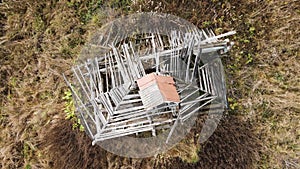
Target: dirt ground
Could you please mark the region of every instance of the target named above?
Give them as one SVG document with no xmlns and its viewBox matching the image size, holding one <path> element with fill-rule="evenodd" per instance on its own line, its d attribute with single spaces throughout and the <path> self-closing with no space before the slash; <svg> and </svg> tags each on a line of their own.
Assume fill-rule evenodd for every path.
<svg viewBox="0 0 300 169">
<path fill-rule="evenodd" d="M 296 0 L 205 0 L 201 1 L 139 0 L 134 1 L 126 0 L 86 0 L 0 0 L 0 168 L 109 168 L 260 168 L 300 168 L 300 28 L 300 3 Z M 67 89 L 62 77 L 62 73 L 69 69 L 77 58 L 82 47 L 92 32 L 114 18 L 139 11 L 154 11 L 168 13 L 182 17 L 201 28 L 211 28 L 218 34 L 235 29 L 238 33 L 230 39 L 236 43 L 228 55 L 223 57 L 227 80 L 229 109 L 213 135 L 208 141 L 201 145 L 192 140 L 200 129 L 195 126 L 186 140 L 169 152 L 147 159 L 131 159 L 117 156 L 106 151 L 97 146 L 92 146 L 91 141 L 85 134 L 77 129 L 72 129 L 73 121 L 65 119 L 66 100 L 63 98 Z M 193 151 L 188 152 L 181 147 L 186 147 Z M 196 152 L 196 157 L 189 152 Z"/>
</svg>

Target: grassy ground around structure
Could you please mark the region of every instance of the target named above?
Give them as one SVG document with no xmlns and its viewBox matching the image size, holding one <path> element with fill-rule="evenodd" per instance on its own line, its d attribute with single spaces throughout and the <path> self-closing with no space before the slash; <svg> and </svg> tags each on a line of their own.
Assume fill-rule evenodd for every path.
<svg viewBox="0 0 300 169">
<path fill-rule="evenodd" d="M 16 1 L 2 0 L 0 4 L 0 168 L 161 168 L 297 168 L 300 164 L 300 48 L 300 3 L 296 0 L 269 0 L 265 1 L 253 0 L 207 0 L 201 1 L 139 0 L 135 1 L 125 0 L 111 0 L 107 1 L 99 0 L 52 0 L 46 1 L 22 0 Z M 200 28 L 211 28 L 218 34 L 235 29 L 238 33 L 231 38 L 235 45 L 228 55 L 222 58 L 226 74 L 230 109 L 220 123 L 216 131 L 208 141 L 200 145 L 195 141 L 203 121 L 199 121 L 185 140 L 168 152 L 152 158 L 142 159 L 132 159 L 116 156 L 96 146 L 91 146 L 91 140 L 78 128 L 74 127 L 74 122 L 66 119 L 66 105 L 70 100 L 66 99 L 67 87 L 64 82 L 61 74 L 69 70 L 89 36 L 102 25 L 120 16 L 135 12 L 154 11 L 173 14 L 181 17 L 191 22 Z"/>
</svg>

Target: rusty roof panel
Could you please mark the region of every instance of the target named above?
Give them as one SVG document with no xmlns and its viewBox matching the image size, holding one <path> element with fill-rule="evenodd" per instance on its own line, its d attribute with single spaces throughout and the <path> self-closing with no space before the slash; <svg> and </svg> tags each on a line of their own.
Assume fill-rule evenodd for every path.
<svg viewBox="0 0 300 169">
<path fill-rule="evenodd" d="M 172 76 L 156 75 L 155 73 L 151 73 L 142 78 L 137 80 L 138 85 L 140 89 L 140 94 L 145 107 L 150 108 L 157 106 L 166 102 L 173 102 L 178 103 L 180 102 L 180 98 L 176 89 L 175 83 Z"/>
</svg>

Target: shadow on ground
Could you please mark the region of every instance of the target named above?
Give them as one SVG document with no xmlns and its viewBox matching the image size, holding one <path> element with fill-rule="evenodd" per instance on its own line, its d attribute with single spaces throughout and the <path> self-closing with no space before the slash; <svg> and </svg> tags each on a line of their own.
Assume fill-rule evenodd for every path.
<svg viewBox="0 0 300 169">
<path fill-rule="evenodd" d="M 42 142 L 45 147 L 45 151 L 50 157 L 49 165 L 54 168 L 241 168 L 252 168 L 257 156 L 260 151 L 261 147 L 256 137 L 252 132 L 252 127 L 247 122 L 241 121 L 238 117 L 230 116 L 229 117 L 223 118 L 214 134 L 201 146 L 201 150 L 199 153 L 199 161 L 195 163 L 187 163 L 183 161 L 178 157 L 165 159 L 154 158 L 140 159 L 131 159 L 117 156 L 105 151 L 100 146 L 91 146 L 91 140 L 84 133 L 72 129 L 72 125 L 71 122 L 63 119 L 59 120 L 50 130 L 45 130 L 43 136 Z M 193 130 L 192 132 L 199 132 L 202 128 Z"/>
</svg>

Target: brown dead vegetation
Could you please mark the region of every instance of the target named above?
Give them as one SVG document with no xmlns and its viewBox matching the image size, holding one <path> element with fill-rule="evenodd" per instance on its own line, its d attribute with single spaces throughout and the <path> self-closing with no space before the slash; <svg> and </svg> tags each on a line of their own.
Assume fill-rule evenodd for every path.
<svg viewBox="0 0 300 169">
<path fill-rule="evenodd" d="M 131 4 L 126 1 L 118 1 L 110 0 L 105 2 L 106 6 L 113 7 L 118 10 L 109 10 L 103 7 L 103 2 L 99 0 L 82 1 L 78 0 L 63 0 L 37 1 L 31 0 L 7 1 L 0 1 L 0 168 L 184 168 L 273 168 L 296 167 L 287 163 L 292 162 L 299 163 L 299 151 L 300 73 L 299 53 L 300 31 L 300 4 L 295 0 L 278 1 L 274 0 L 263 1 L 249 0 L 236 1 L 232 0 L 178 1 L 147 1 L 141 0 Z M 134 11 L 156 11 L 173 14 L 185 18 L 201 28 L 209 27 L 215 29 L 218 34 L 232 29 L 237 30 L 237 35 L 231 38 L 236 43 L 229 55 L 223 58 L 226 70 L 229 100 L 231 109 L 226 117 L 222 120 L 214 134 L 205 144 L 200 145 L 193 141 L 200 128 L 194 128 L 188 138 L 180 144 L 200 148 L 198 155 L 199 162 L 187 163 L 185 159 L 191 154 L 179 151 L 182 147 L 154 158 L 142 159 L 130 159 L 116 156 L 96 146 L 91 146 L 91 140 L 83 133 L 72 129 L 71 121 L 65 120 L 63 94 L 67 87 L 60 75 L 71 67 L 89 35 L 103 24 L 118 16 Z"/>
<path fill-rule="evenodd" d="M 43 153 L 48 154 L 50 161 L 45 165 L 54 168 L 130 168 L 198 168 L 253 168 L 253 164 L 257 158 L 261 149 L 261 146 L 254 134 L 249 123 L 241 121 L 239 118 L 230 116 L 223 119 L 212 137 L 203 145 L 198 153 L 198 161 L 188 163 L 182 160 L 182 156 L 186 155 L 183 150 L 181 150 L 182 154 L 176 157 L 174 151 L 178 150 L 189 140 L 194 140 L 188 143 L 187 147 L 197 147 L 196 134 L 200 132 L 201 128 L 194 128 L 188 138 L 177 146 L 165 154 L 159 155 L 155 158 L 139 159 L 131 159 L 117 156 L 105 151 L 100 147 L 91 145 L 90 139 L 82 132 L 72 129 L 72 123 L 63 119 L 58 119 L 53 128 L 48 129 L 41 132 L 43 136 L 41 144 L 45 148 Z M 195 146 L 190 145 L 195 143 Z"/>
</svg>

